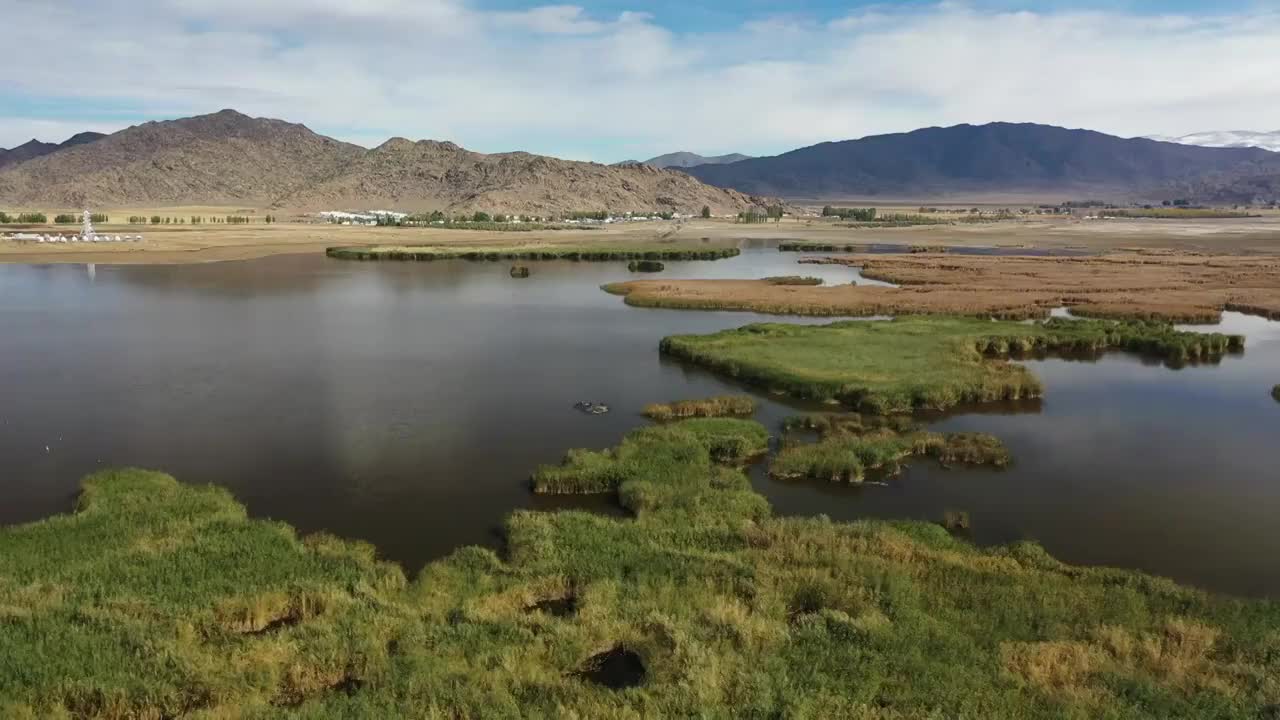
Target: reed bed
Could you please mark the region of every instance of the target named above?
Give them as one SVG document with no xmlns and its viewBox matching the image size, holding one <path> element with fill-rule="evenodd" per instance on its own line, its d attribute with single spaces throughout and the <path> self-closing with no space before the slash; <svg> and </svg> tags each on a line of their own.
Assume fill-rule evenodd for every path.
<svg viewBox="0 0 1280 720">
<path fill-rule="evenodd" d="M 1280 384 L 1276 384 L 1271 390 L 1271 396 L 1278 402 L 1280 402 Z"/>
<path fill-rule="evenodd" d="M 616 246 L 601 243 L 592 245 L 568 245 L 487 247 L 443 246 L 411 246 L 330 247 L 326 249 L 326 256 L 336 259 L 370 261 L 428 261 L 458 259 L 473 261 L 526 260 L 616 261 L 625 260 L 648 261 L 673 260 L 714 260 L 735 257 L 741 253 L 737 247 L 699 245 L 695 246 L 665 245 L 656 250 L 654 245 Z"/>
<path fill-rule="evenodd" d="M 945 465 L 963 464 L 1005 467 L 1011 460 L 1009 452 L 996 437 L 981 433 L 960 433 L 946 434 L 920 431 L 903 433 L 882 429 L 857 434 L 841 433 L 830 434 L 815 443 L 792 444 L 782 449 L 770 465 L 769 474 L 782 479 L 810 478 L 843 483 L 862 483 L 871 472 L 889 475 L 897 474 L 907 459 L 920 456 L 932 457 Z"/>
<path fill-rule="evenodd" d="M 661 261 L 653 260 L 633 260 L 628 265 L 628 270 L 632 272 L 644 272 L 649 273 L 656 272 L 660 272 L 664 270 L 665 266 Z"/>
<path fill-rule="evenodd" d="M 706 335 L 671 336 L 663 339 L 659 349 L 665 354 L 715 370 L 739 380 L 804 399 L 838 403 L 868 413 L 881 415 L 950 408 L 960 404 L 1036 398 L 1042 395 L 1042 384 L 1022 365 L 1006 362 L 1004 358 L 1051 353 L 1096 355 L 1109 350 L 1122 350 L 1161 357 L 1173 365 L 1213 360 L 1243 349 L 1243 336 L 1184 332 L 1162 323 L 1054 319 L 1030 324 L 961 318 L 912 316 L 885 322 L 844 321 L 824 326 L 758 324 Z"/>
<path fill-rule="evenodd" d="M 845 285 L 825 287 L 781 287 L 764 280 L 678 280 L 659 283 L 641 280 L 615 284 L 608 289 L 633 306 L 744 311 L 781 314 L 845 316 L 941 314 L 1010 319 L 1045 318 L 1051 309 L 1066 306 L 1079 316 L 1176 322 L 1217 322 L 1224 309 L 1280 318 L 1280 260 L 1265 256 L 1215 256 L 1125 253 L 1084 257 L 964 256 L 927 252 L 917 254 L 836 256 L 822 261 L 860 267 L 864 277 L 896 284 L 898 288 Z"/>
<path fill-rule="evenodd" d="M 512 278 L 517 278 L 521 279 L 530 277 L 530 269 L 526 266 L 514 266 L 510 269 L 509 273 Z"/>
<path fill-rule="evenodd" d="M 532 477 L 533 492 L 543 494 L 597 494 L 618 492 L 626 507 L 637 512 L 646 509 L 649 498 L 637 490 L 635 485 L 649 486 L 660 479 L 669 487 L 678 484 L 673 475 L 687 471 L 691 456 L 706 456 L 708 463 L 736 464 L 744 462 L 767 451 L 768 434 L 760 425 L 748 421 L 720 418 L 691 419 L 671 425 L 643 428 L 628 435 L 618 447 L 604 451 L 570 450 L 560 465 L 539 467 Z"/>
<path fill-rule="evenodd" d="M 1033 543 L 978 549 L 935 524 L 776 517 L 742 472 L 714 460 L 711 440 L 738 438 L 756 447 L 765 429 L 748 421 L 715 419 L 644 428 L 606 454 L 627 473 L 615 487 L 620 501 L 640 511 L 630 519 L 579 512 L 515 512 L 504 524 L 502 552 L 469 546 L 425 567 L 412 583 L 365 544 L 323 536 L 300 538 L 284 524 L 250 517 L 226 492 L 136 470 L 101 473 L 88 478 L 75 513 L 0 529 L 0 717 L 13 718 L 303 717 L 308 718 L 460 717 L 1133 718 L 1265 718 L 1280 701 L 1276 645 L 1280 603 L 1217 597 L 1133 571 L 1064 565 Z M 572 613 L 529 611 L 543 602 L 572 597 Z"/>
<path fill-rule="evenodd" d="M 824 284 L 824 280 L 820 278 L 807 276 L 793 276 L 774 276 L 763 278 L 763 281 L 775 286 L 816 286 Z"/>
<path fill-rule="evenodd" d="M 667 421 L 694 418 L 749 416 L 756 412 L 759 403 L 753 398 L 746 395 L 726 395 L 693 400 L 650 404 L 643 409 L 643 414 L 650 419 L 657 421 Z"/>
</svg>

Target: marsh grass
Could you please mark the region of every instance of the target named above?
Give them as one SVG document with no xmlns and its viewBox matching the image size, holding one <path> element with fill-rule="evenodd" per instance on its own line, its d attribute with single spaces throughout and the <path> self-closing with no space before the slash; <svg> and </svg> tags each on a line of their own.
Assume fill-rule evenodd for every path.
<svg viewBox="0 0 1280 720">
<path fill-rule="evenodd" d="M 660 272 L 664 270 L 665 266 L 661 261 L 653 260 L 632 260 L 628 265 L 628 270 L 632 272 L 644 272 L 649 273 L 656 272 Z"/>
<path fill-rule="evenodd" d="M 509 273 L 512 278 L 522 279 L 530 277 L 530 269 L 526 266 L 513 266 Z"/>
<path fill-rule="evenodd" d="M 945 254 L 930 252 L 804 258 L 809 262 L 857 266 L 864 278 L 889 282 L 897 287 L 836 284 L 810 287 L 780 287 L 763 280 L 674 280 L 663 282 L 636 280 L 614 284 L 608 289 L 635 307 L 745 311 L 763 313 L 855 317 L 859 316 L 933 314 L 1022 320 L 1047 318 L 1051 309 L 1066 306 L 1076 315 L 1112 319 L 1207 323 L 1220 321 L 1224 309 L 1280 318 L 1280 261 L 1270 256 L 1217 256 L 1176 253 L 1157 255 L 1136 252 L 1074 257 L 994 256 Z M 830 249 L 859 250 L 853 245 Z"/>
<path fill-rule="evenodd" d="M 1280 383 L 1272 387 L 1271 393 L 1272 397 L 1278 402 L 1280 402 Z"/>
<path fill-rule="evenodd" d="M 693 400 L 687 400 L 668 403 L 649 404 L 642 410 L 645 416 L 656 421 L 666 421 L 691 418 L 702 418 L 736 416 L 749 416 L 755 413 L 758 406 L 756 399 L 746 395 L 726 395 Z"/>
<path fill-rule="evenodd" d="M 429 261 L 455 259 L 474 261 L 525 260 L 616 261 L 623 260 L 646 261 L 677 260 L 714 260 L 735 257 L 741 253 L 737 247 L 696 245 L 690 243 L 657 245 L 653 243 L 625 245 L 605 243 L 593 243 L 584 245 L 500 246 L 493 247 L 412 245 L 394 246 L 334 247 L 326 248 L 326 256 L 337 259 L 372 261 Z"/>
<path fill-rule="evenodd" d="M 632 519 L 578 512 L 516 512 L 505 522 L 503 553 L 469 546 L 428 565 L 409 586 L 398 568 L 378 562 L 370 546 L 325 536 L 300 539 L 284 524 L 251 518 L 224 490 L 180 485 L 170 477 L 131 469 L 88 477 L 76 513 L 0 530 L 0 717 L 27 720 L 50 718 L 633 718 L 660 717 L 917 718 L 1214 718 L 1257 720 L 1280 702 L 1280 604 L 1212 596 L 1137 572 L 1063 565 L 1031 542 L 980 550 L 935 524 L 775 517 L 741 471 L 712 460 L 709 438 L 764 438 L 764 428 L 741 420 L 693 420 L 634 432 L 616 449 L 639 444 L 667 459 L 652 463 L 636 458 L 618 494 L 655 499 Z M 324 598 L 296 621 L 256 635 L 225 626 L 217 608 L 252 609 L 253 626 L 293 605 L 293 598 Z M 577 612 L 565 618 L 527 608 L 572 590 Z M 583 675 L 617 663 L 626 682 L 602 685 Z"/>
<path fill-rule="evenodd" d="M 802 276 L 773 276 L 762 279 L 772 285 L 789 286 L 816 286 L 824 284 L 824 280 L 816 277 Z"/>
<path fill-rule="evenodd" d="M 762 387 L 804 399 L 834 402 L 871 414 L 901 414 L 923 409 L 944 410 L 960 404 L 1041 397 L 1042 385 L 1025 366 L 1005 361 L 1011 357 L 1032 357 L 1055 353 L 1095 356 L 1108 350 L 1121 350 L 1161 357 L 1173 365 L 1206 361 L 1243 349 L 1243 336 L 1181 332 L 1169 324 L 1058 319 L 1030 324 L 938 316 L 911 316 L 885 322 L 844 321 L 822 326 L 757 324 L 706 335 L 669 336 L 661 341 L 661 352 Z"/>
<path fill-rule="evenodd" d="M 826 434 L 817 443 L 789 444 L 781 450 L 770 465 L 769 474 L 782 479 L 810 478 L 845 483 L 862 483 L 870 472 L 887 475 L 897 474 L 907 459 L 919 456 L 932 457 L 944 465 L 963 464 L 1005 467 L 1011 462 L 1009 452 L 996 437 L 980 433 L 960 433 L 946 434 L 920 431 L 901 433 L 888 429 L 878 429 L 855 434 L 840 432 Z"/>
<path fill-rule="evenodd" d="M 700 418 L 667 425 L 642 428 L 629 434 L 618 447 L 599 451 L 578 449 L 570 450 L 560 465 L 540 467 L 531 477 L 534 493 L 553 494 L 595 494 L 616 492 L 624 507 L 637 513 L 680 500 L 665 493 L 682 488 L 681 474 L 690 472 L 693 464 L 700 475 L 717 474 L 711 470 L 713 464 L 738 465 L 766 452 L 768 448 L 768 433 L 758 423 L 728 418 Z"/>
</svg>

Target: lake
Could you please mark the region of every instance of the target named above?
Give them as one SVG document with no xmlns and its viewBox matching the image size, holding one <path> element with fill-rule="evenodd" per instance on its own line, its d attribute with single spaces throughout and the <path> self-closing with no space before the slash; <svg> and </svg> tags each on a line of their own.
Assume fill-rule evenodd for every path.
<svg viewBox="0 0 1280 720">
<path fill-rule="evenodd" d="M 346 262 L 312 254 L 184 266 L 0 265 L 0 523 L 25 522 L 71 509 L 81 476 L 102 468 L 128 465 L 164 470 L 188 482 L 227 486 L 255 515 L 367 541 L 411 571 L 463 544 L 496 544 L 499 523 L 512 509 L 578 507 L 618 512 L 605 498 L 535 498 L 526 481 L 537 464 L 558 462 L 568 447 L 607 447 L 645 420 L 638 414 L 644 404 L 744 390 L 729 380 L 658 356 L 657 345 L 664 334 L 709 332 L 757 321 L 829 322 L 741 313 L 639 309 L 599 290 L 601 284 L 631 278 L 736 278 L 802 274 L 849 283 L 857 270 L 837 265 L 798 265 L 801 256 L 757 243 L 729 261 L 667 262 L 666 273 L 648 276 L 629 273 L 625 263 L 534 262 L 530 279 L 510 279 L 508 262 Z M 939 520 L 947 509 L 969 511 L 976 543 L 1033 538 L 1064 561 L 1137 568 L 1229 594 L 1280 597 L 1280 476 L 1274 460 L 1280 408 L 1268 392 L 1280 379 L 1280 324 L 1229 313 L 1227 330 L 1248 334 L 1247 352 L 1213 365 L 1174 370 L 1129 355 L 1111 354 L 1094 363 L 1053 359 L 1029 362 L 1047 387 L 1044 401 L 973 409 L 934 419 L 935 429 L 991 431 L 1008 443 L 1016 462 L 1008 471 L 946 469 L 919 461 L 885 484 L 860 487 L 772 481 L 756 466 L 753 481 L 781 513 Z M 759 419 L 776 432 L 782 417 L 811 407 L 755 392 L 762 401 Z M 572 408 L 580 400 L 608 403 L 613 412 L 591 417 Z"/>
</svg>

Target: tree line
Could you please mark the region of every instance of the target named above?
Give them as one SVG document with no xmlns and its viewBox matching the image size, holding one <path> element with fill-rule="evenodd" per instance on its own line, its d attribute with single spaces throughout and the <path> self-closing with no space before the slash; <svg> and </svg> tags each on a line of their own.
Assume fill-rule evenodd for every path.
<svg viewBox="0 0 1280 720">
<path fill-rule="evenodd" d="M 875 221 L 877 214 L 876 208 L 839 208 L 828 205 L 823 207 L 822 214 L 823 217 L 837 217 L 841 219 L 868 222 Z"/>
</svg>

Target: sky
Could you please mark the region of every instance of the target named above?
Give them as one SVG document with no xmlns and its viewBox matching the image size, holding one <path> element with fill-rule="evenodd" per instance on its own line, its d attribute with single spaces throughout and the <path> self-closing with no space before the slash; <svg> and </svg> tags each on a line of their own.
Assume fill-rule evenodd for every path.
<svg viewBox="0 0 1280 720">
<path fill-rule="evenodd" d="M 448 140 L 481 152 L 524 150 L 573 159 L 611 162 L 672 152 L 774 154 L 814 143 L 940 125 L 1010 121 L 1090 128 L 1126 137 L 1154 134 L 1176 136 L 1206 130 L 1280 130 L 1280 0 L 1111 0 L 916 2 L 593 0 L 572 4 L 496 0 L 0 0 L 0 18 L 22 36 L 6 47 L 0 77 L 0 148 L 35 139 L 58 142 L 83 129 L 110 132 L 144 121 L 176 118 L 233 108 L 250 115 L 300 122 L 316 131 L 371 148 L 391 137 Z"/>
</svg>

